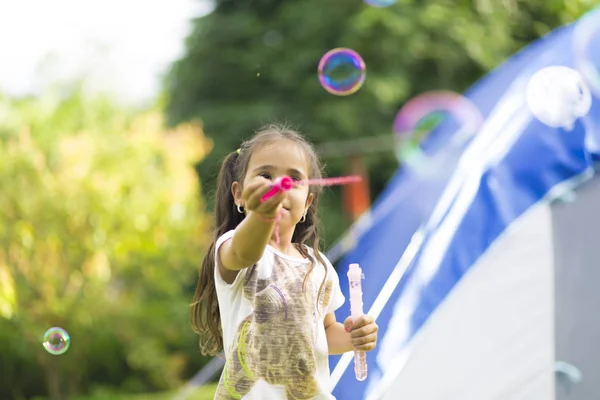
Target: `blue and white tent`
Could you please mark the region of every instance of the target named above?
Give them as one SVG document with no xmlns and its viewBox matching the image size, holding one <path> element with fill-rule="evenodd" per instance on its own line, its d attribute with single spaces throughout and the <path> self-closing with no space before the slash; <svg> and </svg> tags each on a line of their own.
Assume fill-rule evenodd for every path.
<svg viewBox="0 0 600 400">
<path fill-rule="evenodd" d="M 348 298 L 346 270 L 349 263 L 360 263 L 367 278 L 363 282 L 365 311 L 375 316 L 380 329 L 378 348 L 368 354 L 369 376 L 365 382 L 356 381 L 351 353 L 330 358 L 334 395 L 340 400 L 365 399 L 470 400 L 515 399 L 600 399 L 600 314 L 596 311 L 600 301 L 600 234 L 595 228 L 600 226 L 600 178 L 594 177 L 594 165 L 600 158 L 600 149 L 593 144 L 600 140 L 600 99 L 596 97 L 587 116 L 577 120 L 572 130 L 548 127 L 532 116 L 525 102 L 525 88 L 530 77 L 543 67 L 554 65 L 573 67 L 572 25 L 557 30 L 527 47 L 479 82 L 465 94 L 485 116 L 484 125 L 471 140 L 454 148 L 453 166 L 428 179 L 400 170 L 360 224 L 370 225 L 339 264 L 340 283 Z M 449 123 L 438 128 L 428 140 L 433 141 L 455 133 L 457 128 Z M 582 373 L 583 380 L 571 388 L 559 382 L 568 375 L 576 382 Z M 339 321 L 349 315 L 348 301 L 336 314 Z M 596 64 L 600 65 L 600 40 L 595 43 Z"/>
</svg>

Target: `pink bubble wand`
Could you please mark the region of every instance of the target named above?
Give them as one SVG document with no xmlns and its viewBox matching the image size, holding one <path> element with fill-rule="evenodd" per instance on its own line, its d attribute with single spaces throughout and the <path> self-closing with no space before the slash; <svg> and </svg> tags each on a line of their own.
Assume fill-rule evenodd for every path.
<svg viewBox="0 0 600 400">
<path fill-rule="evenodd" d="M 290 176 L 284 176 L 275 180 L 271 186 L 271 189 L 261 197 L 261 202 L 266 201 L 280 191 L 288 191 L 292 189 L 295 184 L 302 185 L 312 185 L 327 186 L 342 185 L 359 182 L 362 180 L 362 176 L 354 175 L 329 178 L 313 179 L 294 181 Z"/>
<path fill-rule="evenodd" d="M 363 178 L 355 174 L 350 176 L 336 177 L 331 178 L 311 179 L 295 181 L 289 176 L 284 176 L 277 179 L 271 184 L 271 189 L 262 196 L 260 201 L 263 202 L 274 196 L 274 195 L 280 191 L 290 191 L 295 185 L 299 184 L 327 186 L 341 185 L 360 182 Z M 276 239 L 276 243 L 279 244 L 279 222 L 281 219 L 281 212 L 278 214 L 275 222 L 274 233 Z"/>
</svg>

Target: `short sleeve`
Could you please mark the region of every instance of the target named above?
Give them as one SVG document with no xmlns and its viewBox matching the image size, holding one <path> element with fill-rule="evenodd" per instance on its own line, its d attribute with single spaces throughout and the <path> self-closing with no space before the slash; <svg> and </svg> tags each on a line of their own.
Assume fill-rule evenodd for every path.
<svg viewBox="0 0 600 400">
<path fill-rule="evenodd" d="M 326 313 L 331 313 L 335 311 L 343 305 L 345 301 L 345 298 L 341 290 L 338 275 L 336 271 L 330 262 L 323 253 L 321 256 L 325 260 L 327 268 L 327 274 L 331 277 L 332 281 L 332 293 L 331 300 L 327 308 Z"/>
<path fill-rule="evenodd" d="M 218 252 L 221 245 L 232 238 L 234 234 L 235 230 L 230 230 L 219 237 L 216 242 L 214 251 L 215 251 L 214 257 L 215 261 L 214 271 L 216 284 L 222 287 L 228 288 L 232 288 L 236 286 L 242 279 L 241 277 L 244 275 L 245 269 L 241 270 L 237 275 L 234 281 L 230 284 L 224 281 L 220 274 L 218 266 L 220 262 L 219 254 Z"/>
</svg>

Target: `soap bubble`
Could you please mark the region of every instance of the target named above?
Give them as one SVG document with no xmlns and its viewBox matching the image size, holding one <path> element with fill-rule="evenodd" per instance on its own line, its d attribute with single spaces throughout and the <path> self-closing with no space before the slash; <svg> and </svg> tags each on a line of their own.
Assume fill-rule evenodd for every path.
<svg viewBox="0 0 600 400">
<path fill-rule="evenodd" d="M 396 154 L 400 163 L 422 170 L 449 167 L 448 165 L 439 165 L 449 160 L 435 156 L 448 148 L 461 145 L 475 134 L 483 123 L 483 117 L 474 104 L 462 95 L 449 91 L 430 91 L 417 96 L 405 103 L 396 116 L 393 127 L 397 139 Z M 433 140 L 425 152 L 422 147 L 422 143 L 437 126 L 450 117 L 457 125 L 456 133 Z"/>
<path fill-rule="evenodd" d="M 364 0 L 365 3 L 375 7 L 379 7 L 381 8 L 388 7 L 396 3 L 397 0 Z"/>
<path fill-rule="evenodd" d="M 44 335 L 43 341 L 43 345 L 47 352 L 53 355 L 60 355 L 66 352 L 70 345 L 70 337 L 68 333 L 63 329 L 58 327 L 53 327 L 46 331 Z"/>
<path fill-rule="evenodd" d="M 344 48 L 336 48 L 326 53 L 321 59 L 318 66 L 318 74 L 320 82 L 324 89 L 333 95 L 344 96 L 352 94 L 359 90 L 363 84 L 366 76 L 366 67 L 364 61 L 358 53 L 350 49 Z"/>
<path fill-rule="evenodd" d="M 526 90 L 526 97 L 527 103 L 533 115 L 540 121 L 549 127 L 572 129 L 575 121 L 589 112 L 592 102 L 591 94 L 581 75 L 576 70 L 563 66 L 550 66 L 537 71 L 529 80 Z"/>
<path fill-rule="evenodd" d="M 584 15 L 576 24 L 573 31 L 573 42 L 575 67 L 581 74 L 584 80 L 593 93 L 600 98 L 600 7 Z"/>
</svg>

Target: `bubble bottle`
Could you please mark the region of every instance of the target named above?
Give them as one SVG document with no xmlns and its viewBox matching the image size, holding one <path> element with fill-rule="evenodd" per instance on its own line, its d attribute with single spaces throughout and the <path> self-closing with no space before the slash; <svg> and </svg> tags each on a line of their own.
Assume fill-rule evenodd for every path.
<svg viewBox="0 0 600 400">
<path fill-rule="evenodd" d="M 361 284 L 361 280 L 363 277 L 362 271 L 358 263 L 349 264 L 348 277 L 350 292 L 350 299 L 351 317 L 355 320 L 363 314 L 362 289 Z M 355 373 L 357 381 L 364 381 L 367 377 L 367 367 L 366 352 L 355 350 L 354 363 L 355 361 Z"/>
</svg>

